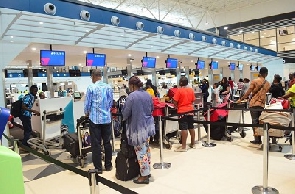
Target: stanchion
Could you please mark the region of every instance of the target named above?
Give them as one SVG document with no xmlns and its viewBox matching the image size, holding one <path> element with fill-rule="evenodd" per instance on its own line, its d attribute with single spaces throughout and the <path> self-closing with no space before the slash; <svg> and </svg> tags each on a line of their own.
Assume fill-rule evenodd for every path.
<svg viewBox="0 0 295 194">
<path fill-rule="evenodd" d="M 199 123 L 197 124 L 198 134 L 197 143 L 200 143 L 201 141 L 201 135 L 200 124 Z M 197 121 L 200 121 L 200 106 L 201 105 L 197 104 Z"/>
<path fill-rule="evenodd" d="M 268 123 L 264 123 L 264 132 L 263 157 L 263 186 L 256 186 L 252 188 L 252 193 L 255 194 L 279 194 L 278 190 L 274 188 L 268 187 L 268 175 L 269 157 L 269 136 L 268 132 L 269 128 L 269 124 Z"/>
<path fill-rule="evenodd" d="M 162 127 L 162 119 L 160 115 L 159 118 L 159 128 L 160 144 L 160 163 L 155 163 L 153 166 L 154 169 L 169 169 L 171 167 L 171 163 L 167 163 L 163 162 L 163 152 L 162 154 L 163 148 L 163 142 Z"/>
<path fill-rule="evenodd" d="M 210 133 L 211 128 L 209 123 L 207 126 L 208 126 L 207 129 L 207 142 L 205 141 L 202 145 L 205 147 L 214 147 L 217 145 L 215 144 L 210 142 L 210 138 L 211 134 L 210 135 L 211 131 Z M 208 105 L 207 116 L 207 121 L 211 122 L 210 121 L 210 115 L 211 117 L 210 110 L 210 105 Z"/>
<path fill-rule="evenodd" d="M 111 124 L 112 128 L 112 156 L 117 156 L 117 153 L 115 149 L 115 140 L 114 127 L 114 123 L 112 120 Z"/>
<path fill-rule="evenodd" d="M 17 153 L 18 155 L 19 153 L 19 148 L 17 142 L 17 140 L 14 140 L 13 143 L 13 151 Z"/>
<path fill-rule="evenodd" d="M 90 194 L 98 194 L 100 193 L 98 185 L 98 181 L 97 181 L 96 177 L 98 174 L 98 170 L 96 169 L 91 169 L 88 171 L 88 175 L 90 190 Z"/>
<path fill-rule="evenodd" d="M 291 142 L 292 140 L 292 153 L 290 154 L 284 155 L 284 157 L 290 160 L 295 160 L 295 133 L 293 130 L 291 133 L 292 137 Z M 294 130 L 295 124 L 295 109 L 293 109 L 292 118 L 292 127 Z"/>
</svg>

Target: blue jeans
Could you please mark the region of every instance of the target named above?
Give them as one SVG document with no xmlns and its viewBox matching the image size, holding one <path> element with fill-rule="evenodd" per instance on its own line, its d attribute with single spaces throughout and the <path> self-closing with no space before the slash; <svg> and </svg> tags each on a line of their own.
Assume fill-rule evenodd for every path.
<svg viewBox="0 0 295 194">
<path fill-rule="evenodd" d="M 112 147 L 110 142 L 112 133 L 111 128 L 111 123 L 107 124 L 94 124 L 90 119 L 89 128 L 91 141 L 92 153 L 92 159 L 95 169 L 102 170 L 102 163 L 101 158 L 102 154 L 101 143 L 102 139 L 105 152 L 105 168 L 109 168 L 112 167 Z"/>
<path fill-rule="evenodd" d="M 22 144 L 26 146 L 28 146 L 30 145 L 26 142 L 30 139 L 30 135 L 32 134 L 31 117 L 27 116 L 21 116 L 20 119 L 22 122 L 24 133 L 24 137 L 22 141 Z"/>
</svg>

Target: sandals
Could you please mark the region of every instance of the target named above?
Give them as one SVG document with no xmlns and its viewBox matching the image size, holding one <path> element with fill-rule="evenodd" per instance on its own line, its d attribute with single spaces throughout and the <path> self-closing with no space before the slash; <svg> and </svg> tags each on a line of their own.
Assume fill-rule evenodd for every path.
<svg viewBox="0 0 295 194">
<path fill-rule="evenodd" d="M 189 147 L 192 149 L 196 149 L 196 145 L 194 144 L 195 145 L 190 144 Z"/>
<path fill-rule="evenodd" d="M 137 184 L 149 184 L 149 178 L 146 179 L 142 181 L 140 181 L 137 179 L 133 180 L 134 183 Z"/>
<path fill-rule="evenodd" d="M 181 148 L 183 147 L 181 146 L 174 150 L 176 152 L 187 152 L 187 151 L 186 147 L 185 149 Z"/>
</svg>

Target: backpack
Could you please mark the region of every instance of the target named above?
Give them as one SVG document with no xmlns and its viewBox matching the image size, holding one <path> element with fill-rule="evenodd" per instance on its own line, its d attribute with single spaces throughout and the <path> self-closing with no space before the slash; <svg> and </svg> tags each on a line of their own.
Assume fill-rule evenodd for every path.
<svg viewBox="0 0 295 194">
<path fill-rule="evenodd" d="M 146 91 L 147 92 L 153 97 L 155 97 L 155 94 L 153 89 L 151 88 L 147 88 Z"/>
<path fill-rule="evenodd" d="M 17 102 L 12 103 L 11 108 L 11 113 L 10 113 L 14 118 L 22 116 L 23 111 L 22 110 L 22 98 L 16 101 Z"/>
</svg>

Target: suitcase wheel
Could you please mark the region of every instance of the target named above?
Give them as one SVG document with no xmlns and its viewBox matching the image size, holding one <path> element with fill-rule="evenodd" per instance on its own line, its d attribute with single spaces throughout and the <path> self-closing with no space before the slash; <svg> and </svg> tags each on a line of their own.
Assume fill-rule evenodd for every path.
<svg viewBox="0 0 295 194">
<path fill-rule="evenodd" d="M 172 145 L 169 141 L 166 145 L 165 143 L 165 148 L 167 149 L 171 149 L 172 147 Z"/>
<path fill-rule="evenodd" d="M 240 134 L 242 138 L 245 138 L 246 136 L 246 132 L 245 134 L 244 130 L 242 130 L 241 134 Z"/>
<path fill-rule="evenodd" d="M 44 155 L 50 155 L 49 151 L 43 151 Z"/>
</svg>

